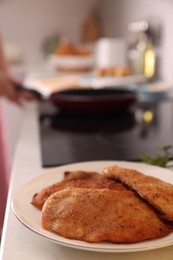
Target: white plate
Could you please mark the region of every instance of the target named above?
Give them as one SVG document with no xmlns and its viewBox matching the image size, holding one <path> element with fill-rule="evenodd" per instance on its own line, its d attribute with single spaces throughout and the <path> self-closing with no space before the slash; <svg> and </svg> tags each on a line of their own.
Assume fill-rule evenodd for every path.
<svg viewBox="0 0 173 260">
<path fill-rule="evenodd" d="M 157 101 L 169 98 L 172 98 L 173 94 L 173 88 L 172 84 L 159 82 L 154 82 L 156 83 L 146 84 L 140 85 L 137 90 L 138 90 L 139 99 L 143 101 Z"/>
<path fill-rule="evenodd" d="M 103 76 L 88 75 L 86 76 L 81 77 L 80 82 L 81 85 L 84 86 L 89 86 L 93 88 L 97 88 L 114 87 L 121 87 L 119 86 L 129 87 L 134 84 L 140 84 L 145 83 L 147 82 L 147 78 L 143 75 L 132 75 L 120 77 L 116 76 L 113 77 Z"/>
<path fill-rule="evenodd" d="M 173 172 L 163 168 L 148 165 L 140 163 L 129 162 L 119 161 L 94 161 L 92 162 L 85 162 L 68 165 L 63 166 L 54 168 L 29 181 L 20 188 L 16 193 L 12 202 L 12 208 L 14 213 L 19 220 L 27 227 L 31 230 L 44 237 L 52 241 L 65 246 L 89 251 L 106 252 L 112 252 L 116 253 L 123 252 L 130 252 L 150 250 L 165 247 L 173 244 L 173 233 L 163 238 L 159 239 L 155 239 L 143 242 L 130 244 L 117 244 L 105 242 L 99 243 L 89 243 L 77 240 L 67 239 L 63 237 L 45 230 L 41 226 L 41 222 L 40 220 L 41 212 L 37 209 L 30 203 L 34 194 L 39 191 L 44 187 L 54 183 L 58 181 L 62 180 L 64 171 L 82 170 L 89 171 L 102 171 L 106 167 L 111 166 L 115 164 L 124 167 L 129 168 L 136 169 L 148 175 L 154 176 L 173 184 Z"/>
<path fill-rule="evenodd" d="M 48 59 L 48 63 L 49 63 L 51 67 L 56 69 L 59 68 L 76 69 L 88 68 L 92 68 L 94 65 L 94 56 L 92 55 L 81 56 L 71 55 L 66 55 L 68 56 L 62 55 L 57 55 L 51 54 Z"/>
<path fill-rule="evenodd" d="M 93 89 L 114 88 L 118 88 L 130 90 L 137 90 L 137 84 L 146 83 L 146 78 L 142 75 L 133 75 L 121 77 L 102 77 L 94 76 L 91 74 L 86 74 L 83 76 L 75 74 L 68 74 L 48 73 L 43 74 L 36 74 L 28 75 L 23 82 L 23 86 L 27 89 L 31 89 L 39 92 L 44 98 L 48 98 L 53 93 L 60 91 L 76 88 L 82 89 L 89 88 Z"/>
</svg>

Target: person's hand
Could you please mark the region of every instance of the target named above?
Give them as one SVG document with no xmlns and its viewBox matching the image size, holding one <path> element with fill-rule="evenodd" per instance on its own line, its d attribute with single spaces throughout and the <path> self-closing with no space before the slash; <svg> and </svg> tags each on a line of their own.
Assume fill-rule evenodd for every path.
<svg viewBox="0 0 173 260">
<path fill-rule="evenodd" d="M 5 97 L 11 101 L 14 102 L 19 105 L 22 105 L 22 101 L 25 99 L 30 100 L 35 100 L 36 98 L 33 94 L 26 90 L 18 91 L 16 87 L 16 85 L 20 84 L 21 83 L 11 77 L 1 73 L 0 76 L 0 96 L 4 96 Z"/>
<path fill-rule="evenodd" d="M 0 74 L 0 96 L 2 96 L 6 97 L 10 99 L 13 99 L 15 94 L 15 90 L 12 85 L 12 82 L 11 84 L 10 80 L 5 74 L 1 73 Z"/>
</svg>

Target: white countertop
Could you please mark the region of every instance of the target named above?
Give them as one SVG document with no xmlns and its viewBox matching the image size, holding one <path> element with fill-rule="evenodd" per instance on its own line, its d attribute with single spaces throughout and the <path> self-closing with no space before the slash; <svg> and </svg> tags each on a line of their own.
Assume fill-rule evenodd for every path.
<svg viewBox="0 0 173 260">
<path fill-rule="evenodd" d="M 89 252 L 76 249 L 72 249 L 67 247 L 61 246 L 50 241 L 45 238 L 38 235 L 33 232 L 20 223 L 14 215 L 11 209 L 11 201 L 16 190 L 28 180 L 45 171 L 41 166 L 40 145 L 39 140 L 38 117 L 38 104 L 30 103 L 25 105 L 23 113 L 21 128 L 20 134 L 16 150 L 12 172 L 7 205 L 5 221 L 1 244 L 1 249 L 0 260 L 13 260 L 11 259 L 19 260 L 48 260 L 46 259 L 53 260 L 94 260 L 98 259 L 103 260 L 151 260 L 173 260 L 173 246 L 166 247 L 162 249 L 143 252 L 129 253 L 103 253 Z"/>
</svg>

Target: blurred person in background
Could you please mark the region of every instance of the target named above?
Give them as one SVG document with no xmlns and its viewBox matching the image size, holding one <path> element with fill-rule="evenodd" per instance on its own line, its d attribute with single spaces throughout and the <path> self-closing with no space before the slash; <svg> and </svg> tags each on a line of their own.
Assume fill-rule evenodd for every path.
<svg viewBox="0 0 173 260">
<path fill-rule="evenodd" d="M 3 43 L 1 37 L 0 40 L 0 97 L 4 97 L 13 102 L 16 104 L 21 106 L 24 99 L 28 99 L 30 100 L 34 99 L 34 98 L 31 93 L 30 93 L 26 91 L 17 91 L 16 84 L 17 86 L 18 81 L 11 76 L 10 72 L 3 47 Z M 8 159 L 6 145 L 6 136 L 3 117 L 3 112 L 2 105 L 0 102 L 0 199 L 1 197 L 0 204 L 0 236 L 1 234 L 4 220 L 4 216 L 6 204 L 7 195 L 8 191 L 9 176 Z"/>
<path fill-rule="evenodd" d="M 2 39 L 0 37 L 0 96 L 1 96 L 5 97 L 11 101 L 15 102 L 17 104 L 21 105 L 23 99 L 34 99 L 34 98 L 31 93 L 30 93 L 27 91 L 17 91 L 17 87 L 16 87 L 19 82 L 11 76 L 8 64 L 3 47 Z"/>
</svg>

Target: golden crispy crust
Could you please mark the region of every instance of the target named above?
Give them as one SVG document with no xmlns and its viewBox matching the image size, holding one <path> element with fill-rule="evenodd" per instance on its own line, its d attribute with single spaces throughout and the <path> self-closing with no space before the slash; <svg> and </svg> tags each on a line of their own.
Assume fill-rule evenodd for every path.
<svg viewBox="0 0 173 260">
<path fill-rule="evenodd" d="M 97 172 L 93 172 L 79 171 L 65 171 L 64 174 L 64 180 L 68 180 L 81 179 L 89 179 L 96 180 L 102 178 L 102 174 L 101 174 Z"/>
<path fill-rule="evenodd" d="M 93 189 L 69 188 L 57 192 L 50 196 L 45 203 L 42 210 L 42 227 L 49 231 L 55 232 L 67 238 L 81 240 L 89 242 L 109 241 L 119 243 L 130 243 L 142 241 L 150 239 L 159 238 L 168 234 L 173 230 L 170 226 L 160 219 L 152 208 L 134 192 L 126 190 L 122 191 L 118 191 L 106 189 Z"/>
<path fill-rule="evenodd" d="M 157 178 L 145 175 L 140 172 L 135 170 L 122 168 L 117 166 L 112 166 L 104 170 L 104 173 L 105 177 L 111 178 L 117 180 L 118 180 L 127 185 L 127 186 L 135 191 L 144 199 L 157 210 L 162 218 L 167 220 L 169 221 L 173 221 L 173 185 L 172 185 L 161 180 Z"/>
<path fill-rule="evenodd" d="M 64 180 L 60 182 L 58 182 L 43 189 L 38 193 L 35 194 L 32 199 L 32 204 L 39 209 L 42 209 L 43 205 L 50 195 L 51 195 L 57 191 L 70 187 L 87 188 L 97 189 L 101 189 L 105 188 L 112 189 L 120 190 L 127 189 L 126 186 L 116 181 L 106 178 L 102 175 L 96 172 L 95 172 L 94 172 L 74 171 L 76 172 L 65 172 L 64 175 Z"/>
</svg>

